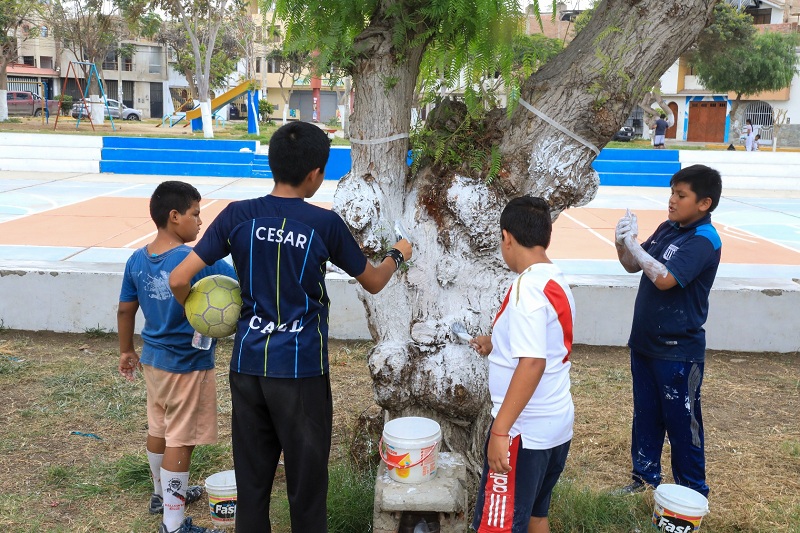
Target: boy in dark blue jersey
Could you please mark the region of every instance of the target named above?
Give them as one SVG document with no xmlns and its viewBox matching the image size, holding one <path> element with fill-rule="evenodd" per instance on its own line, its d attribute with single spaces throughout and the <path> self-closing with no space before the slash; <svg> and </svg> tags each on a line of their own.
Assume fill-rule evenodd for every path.
<svg viewBox="0 0 800 533">
<path fill-rule="evenodd" d="M 214 220 L 193 251 L 173 273 L 169 281 L 177 300 L 184 303 L 192 276 L 203 267 L 230 253 L 239 276 L 243 302 L 231 361 L 232 437 L 237 486 L 236 530 L 241 533 L 270 532 L 269 507 L 271 488 L 281 452 L 283 452 L 292 527 L 292 532 L 327 532 L 327 468 L 332 434 L 332 406 L 327 353 L 329 300 L 324 281 L 327 260 L 351 275 L 372 295 L 382 290 L 402 262 L 412 257 L 411 243 L 401 239 L 377 267 L 369 263 L 342 219 L 335 212 L 304 202 L 320 188 L 330 149 L 330 140 L 321 129 L 309 123 L 293 122 L 278 129 L 269 142 L 269 160 L 275 183 L 272 193 L 264 197 L 230 203 Z"/>
<path fill-rule="evenodd" d="M 133 380 L 136 368 L 141 368 L 146 382 L 148 427 L 146 449 L 154 484 L 149 507 L 150 514 L 164 513 L 159 533 L 200 533 L 213 531 L 193 525 L 190 517 L 185 517 L 185 505 L 199 499 L 202 494 L 202 487 L 188 485 L 190 460 L 195 446 L 217 442 L 217 417 L 215 363 L 215 344 L 209 350 L 200 350 L 191 346 L 193 329 L 186 319 L 182 308 L 172 296 L 168 282 L 169 274 L 192 250 L 185 243 L 195 241 L 200 229 L 200 193 L 190 184 L 178 181 L 166 181 L 157 186 L 150 199 L 150 215 L 157 228 L 156 236 L 151 243 L 135 251 L 126 263 L 118 312 L 118 331 L 120 347 L 119 371 L 126 379 Z M 233 269 L 227 262 L 219 261 L 199 273 L 191 282 L 216 273 L 236 277 Z M 141 335 L 143 342 L 140 359 L 134 347 L 134 333 L 136 312 L 141 307 L 145 320 Z"/>
<path fill-rule="evenodd" d="M 657 487 L 661 481 L 661 454 L 666 433 L 671 446 L 672 470 L 675 483 L 691 488 L 707 497 L 709 490 L 705 478 L 704 436 L 701 408 L 701 393 L 706 345 L 703 325 L 707 319 L 709 294 L 715 278 L 721 255 L 721 241 L 711 222 L 711 213 L 719 203 L 722 186 L 720 173 L 704 165 L 694 165 L 677 172 L 672 178 L 667 220 L 641 246 L 637 241 L 638 228 L 636 217 L 628 212 L 616 226 L 616 248 L 620 262 L 628 272 L 644 271 L 635 302 L 632 330 L 629 341 L 633 387 L 632 456 L 632 483 L 617 492 L 628 493 L 643 491 L 647 486 Z"/>
</svg>

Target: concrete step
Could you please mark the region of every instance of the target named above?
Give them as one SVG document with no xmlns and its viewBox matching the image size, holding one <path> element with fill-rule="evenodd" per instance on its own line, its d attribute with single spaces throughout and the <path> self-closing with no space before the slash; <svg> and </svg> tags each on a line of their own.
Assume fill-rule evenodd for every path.
<svg viewBox="0 0 800 533">
<path fill-rule="evenodd" d="M 252 167 L 250 163 L 245 164 L 201 163 L 165 161 L 152 162 L 118 160 L 120 161 L 100 161 L 100 172 L 109 173 L 155 175 L 203 176 L 218 177 L 251 177 Z"/>
</svg>

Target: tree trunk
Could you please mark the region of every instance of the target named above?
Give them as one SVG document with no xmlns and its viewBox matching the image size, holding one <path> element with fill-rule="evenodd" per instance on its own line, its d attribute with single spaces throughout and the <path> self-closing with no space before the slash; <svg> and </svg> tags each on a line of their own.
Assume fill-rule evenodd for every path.
<svg viewBox="0 0 800 533">
<path fill-rule="evenodd" d="M 213 122 L 211 108 L 211 103 L 206 96 L 206 98 L 200 100 L 200 105 L 202 124 L 203 136 L 207 139 L 214 138 L 213 129 Z"/>
<path fill-rule="evenodd" d="M 499 257 L 499 213 L 509 198 L 523 194 L 542 196 L 552 204 L 554 216 L 567 207 L 583 205 L 595 196 L 599 179 L 590 165 L 596 154 L 586 143 L 601 149 L 618 129 L 634 106 L 702 30 L 714 4 L 714 0 L 690 0 L 680 3 L 651 0 L 607 0 L 599 5 L 590 23 L 562 53 L 527 80 L 521 91 L 522 99 L 551 118 L 546 122 L 520 104 L 509 118 L 502 112 L 489 113 L 488 119 L 497 136 L 504 163 L 499 177 L 489 186 L 485 181 L 423 168 L 412 177 L 406 164 L 407 139 L 362 144 L 407 132 L 421 49 L 404 53 L 402 63 L 395 63 L 390 34 L 373 24 L 364 33 L 365 53 L 354 69 L 355 103 L 351 118 L 352 170 L 339 184 L 333 204 L 368 252 L 378 255 L 394 241 L 393 221 L 402 220 L 414 243 L 413 263 L 378 295 L 361 294 L 375 346 L 369 360 L 377 401 L 391 417 L 417 415 L 433 418 L 442 425 L 444 448 L 464 453 L 472 470 L 477 471 L 482 463 L 482 446 L 490 417 L 486 361 L 452 335 L 450 325 L 455 321 L 463 322 L 471 335 L 489 334 L 494 314 L 513 275 Z M 562 132 L 567 129 L 584 142 Z"/>
<path fill-rule="evenodd" d="M 7 89 L 0 89 L 0 122 L 9 120 L 8 110 L 7 97 Z"/>
<path fill-rule="evenodd" d="M 9 120 L 7 98 L 7 67 L 8 61 L 4 59 L 0 61 L 0 121 L 4 121 Z"/>
</svg>

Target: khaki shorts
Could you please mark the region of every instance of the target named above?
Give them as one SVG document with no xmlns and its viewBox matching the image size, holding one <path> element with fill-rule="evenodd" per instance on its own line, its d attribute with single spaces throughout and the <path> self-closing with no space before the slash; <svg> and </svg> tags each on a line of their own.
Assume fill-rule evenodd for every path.
<svg viewBox="0 0 800 533">
<path fill-rule="evenodd" d="M 218 437 L 215 369 L 178 374 L 164 371 L 148 365 L 142 365 L 146 384 L 147 398 L 148 434 L 157 438 L 164 438 L 168 447 L 181 447 L 216 443 Z"/>
</svg>

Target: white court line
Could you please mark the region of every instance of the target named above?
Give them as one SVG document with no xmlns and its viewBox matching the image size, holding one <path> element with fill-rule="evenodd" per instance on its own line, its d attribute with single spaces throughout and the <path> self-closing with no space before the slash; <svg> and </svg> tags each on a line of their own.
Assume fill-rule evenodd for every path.
<svg viewBox="0 0 800 533">
<path fill-rule="evenodd" d="M 144 236 L 122 246 L 122 248 L 129 248 L 133 247 L 138 243 L 151 237 L 157 234 L 157 230 L 156 230 Z"/>
<path fill-rule="evenodd" d="M 594 235 L 604 242 L 605 242 L 614 248 L 615 244 L 611 241 L 602 235 L 597 232 L 587 225 L 570 216 L 565 211 L 560 214 L 587 230 Z"/>
<path fill-rule="evenodd" d="M 735 233 L 727 230 L 730 229 L 726 227 L 724 230 L 720 231 L 723 235 L 731 239 L 736 239 L 737 241 L 741 241 L 748 242 L 751 244 L 756 244 L 759 242 L 755 241 L 751 241 L 750 239 L 746 239 L 743 237 L 737 237 Z"/>
<path fill-rule="evenodd" d="M 107 193 L 91 196 L 79 199 L 72 202 L 66 203 L 59 205 L 52 202 L 50 203 L 54 205 L 52 208 L 30 212 L 8 220 L 6 222 L 17 220 L 30 216 L 47 212 L 64 207 L 66 207 L 90 200 L 98 198 L 106 197 L 141 186 L 137 184 L 138 185 L 132 185 L 111 191 Z M 16 206 L 21 209 L 26 209 L 24 206 Z M 46 198 L 40 195 L 31 195 L 44 198 Z M 86 189 L 91 189 L 88 185 Z"/>
<path fill-rule="evenodd" d="M 157 230 L 144 236 L 122 246 L 122 248 L 129 248 L 134 247 L 138 243 L 147 239 L 157 234 Z M 210 206 L 219 201 L 220 200 L 216 199 L 211 201 L 202 207 L 206 208 Z"/>
<path fill-rule="evenodd" d="M 737 226 L 738 231 L 753 238 L 762 240 L 770 243 L 793 252 L 800 253 L 800 250 L 791 247 L 783 244 L 779 242 L 748 231 Z"/>
<path fill-rule="evenodd" d="M 33 208 L 26 208 L 21 206 L 10 204 L 0 204 L 0 208 L 8 208 L 18 210 L 22 210 L 26 212 L 25 215 L 21 215 L 19 216 L 24 216 L 30 213 L 32 209 Z"/>
<path fill-rule="evenodd" d="M 53 200 L 42 195 L 36 194 L 31 194 L 30 197 L 35 198 L 37 198 L 43 201 L 43 202 L 53 207 L 50 208 L 57 208 L 58 206 L 57 202 L 53 201 Z"/>
</svg>

